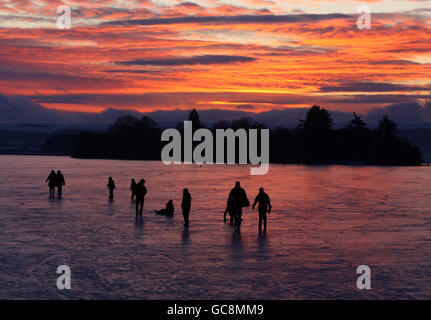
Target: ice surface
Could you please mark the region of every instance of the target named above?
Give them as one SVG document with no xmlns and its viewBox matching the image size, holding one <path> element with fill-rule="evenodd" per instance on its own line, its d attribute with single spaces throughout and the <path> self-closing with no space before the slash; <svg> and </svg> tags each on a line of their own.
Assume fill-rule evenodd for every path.
<svg viewBox="0 0 431 320">
<path fill-rule="evenodd" d="M 165 165 L 155 162 L 70 159 L 66 157 L 0 156 L 0 299 L 38 299 L 191 299 L 227 299 L 406 298 L 431 298 L 431 168 L 425 167 L 296 166 L 271 165 L 267 176 L 250 176 L 248 166 L 198 165 Z M 226 198 L 236 179 L 240 180 L 252 202 L 260 186 L 264 187 L 272 199 L 273 211 L 269 217 L 267 236 L 258 236 L 257 213 L 248 208 L 244 211 L 244 222 L 240 233 L 235 233 L 232 227 L 222 219 Z M 129 190 L 130 177 L 145 178 L 148 192 L 145 202 L 143 223 L 136 221 Z M 48 188 L 44 182 L 51 169 L 61 169 L 66 179 L 62 200 L 49 198 Z M 372 274 L 372 290 L 361 291 L 356 288 L 356 267 L 363 264 L 370 265 Z M 180 206 L 183 187 L 188 187 L 193 197 L 189 231 L 184 229 Z M 56 268 L 63 264 L 69 265 L 72 272 L 72 290 L 58 290 Z M 158 217 L 153 210 L 163 208 L 168 199 L 173 199 L 176 211 L 174 218 Z M 107 179 L 111 175 L 117 184 L 114 202 L 108 201 Z"/>
</svg>

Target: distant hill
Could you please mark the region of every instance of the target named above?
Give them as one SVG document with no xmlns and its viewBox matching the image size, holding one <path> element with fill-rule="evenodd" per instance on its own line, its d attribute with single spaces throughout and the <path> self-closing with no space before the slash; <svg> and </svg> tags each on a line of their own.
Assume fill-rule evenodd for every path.
<svg viewBox="0 0 431 320">
<path fill-rule="evenodd" d="M 125 115 L 130 115 L 139 118 L 143 116 L 151 117 L 162 128 L 175 127 L 176 123 L 186 120 L 190 110 L 160 110 L 148 112 L 139 112 L 135 110 L 108 108 L 101 112 L 97 113 L 60 111 L 47 108 L 22 96 L 9 96 L 0 94 L 0 129 L 9 130 L 19 130 L 40 127 L 41 131 L 55 131 L 65 129 L 105 129 L 118 118 Z M 250 109 L 250 111 L 240 110 L 213 109 L 199 110 L 201 122 L 209 126 L 219 121 L 230 121 L 241 118 L 248 117 L 265 124 L 268 128 L 285 127 L 292 129 L 297 126 L 298 120 L 304 118 L 308 108 L 287 108 L 281 105 L 279 110 L 259 111 Z M 383 115 L 387 115 L 396 122 L 401 129 L 420 128 L 431 128 L 431 102 L 422 105 L 416 102 L 393 104 L 383 108 L 376 108 L 361 114 L 369 128 L 375 128 Z M 351 120 L 352 112 L 329 110 L 334 122 L 334 128 L 342 128 Z"/>
<path fill-rule="evenodd" d="M 0 154 L 37 154 L 42 152 L 42 146 L 45 141 L 49 136 L 49 134 L 45 132 L 35 131 L 14 131 L 0 130 Z"/>
</svg>

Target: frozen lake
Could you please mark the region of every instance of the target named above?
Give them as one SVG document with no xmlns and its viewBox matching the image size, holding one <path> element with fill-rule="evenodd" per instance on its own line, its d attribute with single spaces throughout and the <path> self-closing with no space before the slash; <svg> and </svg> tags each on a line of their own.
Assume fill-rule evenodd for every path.
<svg viewBox="0 0 431 320">
<path fill-rule="evenodd" d="M 313 299 L 328 298 L 431 299 L 431 167 L 294 166 L 271 165 L 267 176 L 249 176 L 249 166 L 210 166 L 180 165 L 166 166 L 159 162 L 151 162 L 73 159 L 64 157 L 16 156 L 0 156 L 0 299 L 7 299 L 113 299 Z M 263 186 L 270 196 L 273 206 L 266 235 L 258 235 L 257 213 L 248 208 L 244 211 L 244 220 L 240 234 L 222 220 L 225 202 L 235 180 L 240 180 L 250 200 L 254 200 L 259 187 Z M 136 221 L 133 205 L 130 200 L 129 186 L 131 176 L 136 179 L 145 178 L 148 192 L 145 202 L 143 223 Z M 43 183 L 51 169 L 61 169 L 66 180 L 62 199 L 50 199 L 47 185 Z M 189 231 L 184 230 L 180 205 L 183 187 L 188 187 L 193 197 Z M 371 267 L 372 289 L 360 291 L 356 287 L 356 267 L 363 264 Z M 70 266 L 72 273 L 72 290 L 58 290 L 56 268 L 64 264 Z M 157 216 L 153 210 L 163 208 L 168 199 L 173 199 L 176 211 L 174 218 Z M 111 175 L 117 184 L 114 202 L 108 201 L 107 179 Z"/>
</svg>

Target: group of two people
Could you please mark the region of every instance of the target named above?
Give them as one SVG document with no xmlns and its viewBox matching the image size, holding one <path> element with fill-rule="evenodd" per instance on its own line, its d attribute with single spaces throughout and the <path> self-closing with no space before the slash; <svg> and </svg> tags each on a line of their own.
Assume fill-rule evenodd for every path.
<svg viewBox="0 0 431 320">
<path fill-rule="evenodd" d="M 147 194 L 147 190 L 145 185 L 145 181 L 146 180 L 142 179 L 137 183 L 134 179 L 132 179 L 130 188 L 131 192 L 131 201 L 135 201 L 136 209 L 136 217 L 138 217 L 142 218 L 142 214 L 143 210 L 144 202 L 145 195 Z"/>
<path fill-rule="evenodd" d="M 239 229 L 242 220 L 242 209 L 251 205 L 247 197 L 245 190 L 241 186 L 239 181 L 237 181 L 234 188 L 230 191 L 227 202 L 226 208 L 224 214 L 224 220 L 226 221 L 227 212 L 229 213 L 231 222 L 234 222 L 234 226 Z M 258 203 L 259 219 L 259 229 L 262 229 L 262 223 L 266 230 L 267 222 L 267 213 L 270 213 L 272 208 L 268 194 L 263 191 L 265 190 L 261 187 L 258 194 L 255 198 L 254 202 L 252 206 L 253 210 Z"/>
<path fill-rule="evenodd" d="M 184 221 L 184 226 L 187 227 L 189 226 L 189 218 L 191 207 L 191 195 L 188 190 L 188 188 L 184 188 L 183 193 L 181 205 Z M 170 199 L 164 208 L 160 210 L 155 210 L 156 213 L 160 215 L 173 216 L 174 214 L 174 208 L 173 201 L 174 200 Z"/>
<path fill-rule="evenodd" d="M 132 201 L 135 201 L 136 207 L 136 217 L 140 216 L 142 219 L 142 215 L 144 203 L 144 198 L 147 192 L 147 190 L 145 186 L 145 181 L 146 180 L 142 179 L 137 184 L 133 178 L 131 182 L 130 190 L 132 191 Z M 107 188 L 109 189 L 109 199 L 113 200 L 114 194 L 114 189 L 116 188 L 115 183 L 112 177 L 109 177 L 108 180 Z"/>
<path fill-rule="evenodd" d="M 62 198 L 62 187 L 65 186 L 65 180 L 63 175 L 59 169 L 56 174 L 54 170 L 51 170 L 51 171 L 45 182 L 46 183 L 48 182 L 49 189 L 50 193 L 50 197 L 53 198 L 55 197 L 55 189 L 57 186 L 58 194 L 58 198 Z"/>
</svg>

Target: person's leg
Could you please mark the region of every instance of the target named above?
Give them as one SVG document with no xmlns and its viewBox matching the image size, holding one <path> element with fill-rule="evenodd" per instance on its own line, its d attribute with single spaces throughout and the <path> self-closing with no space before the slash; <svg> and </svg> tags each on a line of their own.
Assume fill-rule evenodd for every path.
<svg viewBox="0 0 431 320">
<path fill-rule="evenodd" d="M 191 209 L 187 208 L 184 210 L 184 214 L 183 212 L 184 216 L 185 226 L 188 226 L 189 224 L 189 216 L 190 210 Z"/>
<path fill-rule="evenodd" d="M 234 226 L 235 228 L 237 225 L 237 213 L 236 208 L 232 207 L 231 207 L 230 211 L 231 217 L 232 222 L 233 220 Z"/>
<path fill-rule="evenodd" d="M 144 204 L 144 200 L 142 197 L 140 205 L 140 217 L 142 217 L 143 208 Z"/>
<path fill-rule="evenodd" d="M 233 212 L 234 225 L 235 227 L 239 227 L 240 225 L 240 221 L 241 223 L 240 218 L 241 220 L 240 215 L 240 208 L 234 208 L 232 214 Z"/>
<path fill-rule="evenodd" d="M 136 208 L 136 217 L 138 217 L 139 209 L 139 201 L 140 203 L 139 198 L 136 198 L 135 202 Z"/>
<path fill-rule="evenodd" d="M 188 225 L 187 216 L 187 210 L 185 209 L 183 209 L 184 226 L 187 226 Z"/>
<path fill-rule="evenodd" d="M 259 210 L 259 230 L 263 229 L 262 228 L 263 213 Z"/>
</svg>

